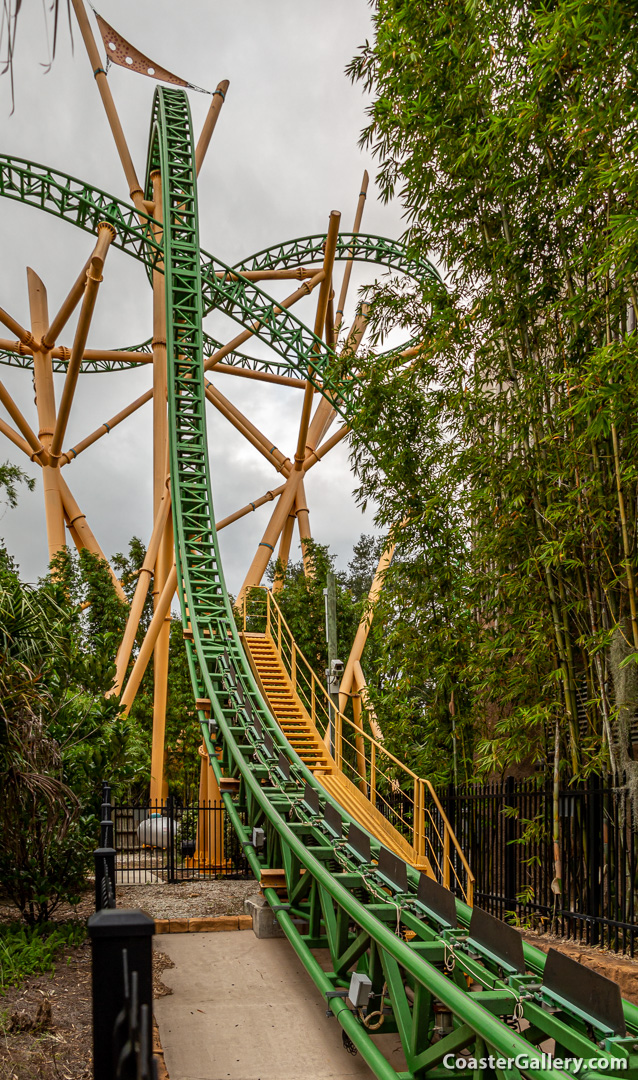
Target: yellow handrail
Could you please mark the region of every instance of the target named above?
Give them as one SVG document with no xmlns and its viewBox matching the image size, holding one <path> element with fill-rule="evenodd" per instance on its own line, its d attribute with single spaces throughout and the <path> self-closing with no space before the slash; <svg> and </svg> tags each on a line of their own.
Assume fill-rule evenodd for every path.
<svg viewBox="0 0 638 1080">
<path fill-rule="evenodd" d="M 256 621 L 264 626 L 266 636 L 271 639 L 296 693 L 304 705 L 313 725 L 326 744 L 340 770 L 347 776 L 350 771 L 353 780 L 375 807 L 379 808 L 398 831 L 409 836 L 416 856 L 428 859 L 440 882 L 450 889 L 454 881 L 468 904 L 473 904 L 474 877 L 456 836 L 430 781 L 420 777 L 363 728 L 340 712 L 299 648 L 281 611 L 268 588 L 260 586 L 250 590 L 243 605 L 243 631 L 250 634 Z M 396 805 L 398 794 L 404 807 L 411 804 L 411 823 Z M 455 852 L 465 880 L 461 880 L 451 849 Z M 394 804 L 388 801 L 385 794 L 393 796 Z M 392 773 L 397 772 L 403 783 Z"/>
</svg>

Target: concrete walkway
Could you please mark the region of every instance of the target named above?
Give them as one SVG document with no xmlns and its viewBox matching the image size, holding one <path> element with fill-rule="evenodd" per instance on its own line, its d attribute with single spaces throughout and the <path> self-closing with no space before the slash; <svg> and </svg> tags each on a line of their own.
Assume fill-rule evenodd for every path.
<svg viewBox="0 0 638 1080">
<path fill-rule="evenodd" d="M 326 1005 L 286 939 L 258 939 L 249 931 L 166 935 L 155 939 L 155 946 L 173 960 L 176 967 L 162 972 L 162 979 L 174 994 L 155 1000 L 154 1007 L 170 1080 L 370 1080 L 373 1074 L 359 1056 L 349 1055 L 342 1046 L 341 1029 L 336 1018 L 326 1019 Z M 405 1067 L 405 1061 L 396 1036 L 374 1037 L 397 1071 Z"/>
</svg>

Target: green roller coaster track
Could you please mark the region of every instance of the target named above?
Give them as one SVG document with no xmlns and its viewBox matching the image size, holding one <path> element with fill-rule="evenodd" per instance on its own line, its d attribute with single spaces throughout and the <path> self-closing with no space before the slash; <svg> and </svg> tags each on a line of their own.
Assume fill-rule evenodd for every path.
<svg viewBox="0 0 638 1080">
<path fill-rule="evenodd" d="M 0 194 L 43 209 L 92 233 L 103 219 L 117 227 L 116 245 L 151 269 L 162 259 L 166 291 L 171 473 L 175 543 L 182 617 L 194 633 L 187 646 L 194 696 L 211 702 L 211 716 L 198 714 L 215 776 L 235 778 L 235 792 L 223 791 L 224 804 L 257 878 L 265 867 L 285 869 L 287 900 L 283 903 L 271 887 L 264 891 L 283 931 L 343 1029 L 377 1077 L 390 1080 L 463 1076 L 471 1070 L 474 1080 L 569 1077 L 638 1076 L 638 1009 L 625 1001 L 610 1013 L 544 982 L 545 954 L 525 943 L 519 965 L 468 930 L 472 911 L 457 899 L 455 917 L 445 919 L 422 891 L 419 873 L 403 864 L 391 873 L 379 863 L 379 843 L 371 838 L 371 854 L 363 856 L 355 843 L 351 817 L 318 784 L 279 730 L 257 687 L 237 633 L 220 563 L 213 510 L 205 418 L 203 316 L 216 307 L 244 326 L 259 322 L 258 335 L 271 346 L 286 371 L 310 378 L 320 392 L 338 396 L 343 416 L 356 422 L 357 381 L 351 372 L 342 377 L 331 353 L 293 313 L 275 314 L 276 302 L 236 270 L 268 268 L 320 258 L 324 237 L 311 237 L 265 250 L 233 269 L 200 250 L 194 156 L 188 99 L 182 90 L 160 88 L 155 94 L 147 172 L 161 168 L 164 232 L 161 247 L 154 238 L 151 219 L 141 221 L 136 211 L 93 187 L 35 164 L 5 157 L 0 160 Z M 399 1033 L 407 1068 L 396 1071 L 373 1040 L 363 1012 L 347 1004 L 346 993 L 353 968 L 369 977 L 382 1033 Z M 339 256 L 368 259 L 417 277 L 436 274 L 431 266 L 411 264 L 400 245 L 372 237 L 345 235 L 340 239 Z M 537 1047 L 553 1039 L 558 1053 L 572 1064 L 551 1064 Z M 311 950 L 328 948 L 333 969 L 324 972 Z M 253 827 L 265 830 L 265 846 L 253 847 Z M 464 1068 L 463 1050 L 477 1060 L 474 1068 Z"/>
</svg>

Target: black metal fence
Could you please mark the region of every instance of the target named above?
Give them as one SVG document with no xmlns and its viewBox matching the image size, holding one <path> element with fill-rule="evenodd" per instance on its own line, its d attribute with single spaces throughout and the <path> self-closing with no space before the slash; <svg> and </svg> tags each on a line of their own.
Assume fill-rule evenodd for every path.
<svg viewBox="0 0 638 1080">
<path fill-rule="evenodd" d="M 594 945 L 604 945 L 617 952 L 638 953 L 638 842 L 633 824 L 631 800 L 627 790 L 613 786 L 610 780 L 591 777 L 587 784 L 560 791 L 559 805 L 561 886 L 555 880 L 555 862 L 552 836 L 553 800 L 551 780 L 530 780 L 467 786 L 448 792 L 444 807 L 476 878 L 475 902 L 498 917 Z"/>
<path fill-rule="evenodd" d="M 142 804 L 114 804 L 113 810 L 116 883 L 120 885 L 135 884 L 170 883 L 198 878 L 220 876 L 245 878 L 251 876 L 244 852 L 221 802 L 211 802 L 185 805 L 170 796 L 166 801 Z"/>
</svg>

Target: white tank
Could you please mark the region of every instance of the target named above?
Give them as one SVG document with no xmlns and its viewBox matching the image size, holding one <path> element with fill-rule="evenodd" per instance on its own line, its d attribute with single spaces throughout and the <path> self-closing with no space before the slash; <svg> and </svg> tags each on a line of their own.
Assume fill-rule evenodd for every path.
<svg viewBox="0 0 638 1080">
<path fill-rule="evenodd" d="M 142 846 L 166 849 L 169 842 L 169 826 L 172 831 L 172 837 L 176 836 L 177 823 L 158 813 L 154 813 L 148 818 L 140 823 L 137 830 L 137 835 Z"/>
</svg>

